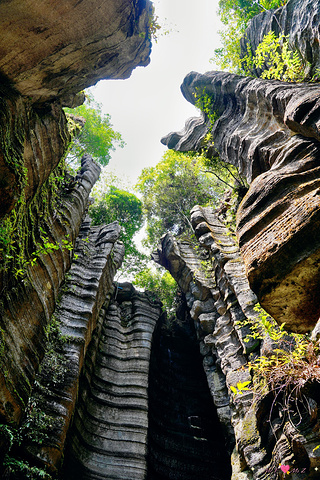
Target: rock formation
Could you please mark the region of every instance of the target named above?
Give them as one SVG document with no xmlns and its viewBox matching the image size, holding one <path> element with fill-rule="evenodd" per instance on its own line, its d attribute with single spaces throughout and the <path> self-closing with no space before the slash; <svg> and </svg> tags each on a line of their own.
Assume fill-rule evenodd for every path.
<svg viewBox="0 0 320 480">
<path fill-rule="evenodd" d="M 154 328 L 161 313 L 160 302 L 152 300 L 148 295 L 137 292 L 131 284 L 117 284 L 113 301 L 108 305 L 104 306 L 99 319 L 101 334 L 94 335 L 81 382 L 79 401 L 75 412 L 73 427 L 70 433 L 69 447 L 67 454 L 65 478 L 74 479 L 123 479 L 142 480 L 146 478 L 147 462 L 148 402 L 148 386 L 151 344 Z"/>
<path fill-rule="evenodd" d="M 0 216 L 2 220 L 0 238 L 0 256 L 2 263 L 0 270 L 1 310 L 1 349 L 7 355 L 1 355 L 0 394 L 0 416 L 8 421 L 17 422 L 27 401 L 35 375 L 44 352 L 45 331 L 56 304 L 59 288 L 70 265 L 72 249 L 79 231 L 91 187 L 98 177 L 100 169 L 85 158 L 81 172 L 74 180 L 65 176 L 60 161 L 65 153 L 70 139 L 65 116 L 61 104 L 76 102 L 74 98 L 82 88 L 92 85 L 103 77 L 126 78 L 135 66 L 148 64 L 150 51 L 149 22 L 152 11 L 150 1 L 73 2 L 24 2 L 11 0 L 0 4 L 1 95 L 0 142 Z"/>
<path fill-rule="evenodd" d="M 56 309 L 49 324 L 48 343 L 45 356 L 42 360 L 22 426 L 29 424 L 27 436 L 31 442 L 24 445 L 24 449 L 38 461 L 41 459 L 52 470 L 59 468 L 64 449 L 66 436 L 75 407 L 78 391 L 80 374 L 91 338 L 94 330 L 99 337 L 101 333 L 101 326 L 98 321 L 102 305 L 107 306 L 113 289 L 112 280 L 122 261 L 124 250 L 123 243 L 117 242 L 121 227 L 116 223 L 106 226 L 90 228 L 90 219 L 86 218 L 81 228 L 75 249 L 75 258 L 68 273 L 68 277 L 61 289 Z M 39 430 L 46 429 L 43 442 L 38 442 Z M 32 435 L 34 430 L 37 434 L 35 439 Z M 38 417 L 34 414 L 38 410 Z M 47 425 L 52 425 L 51 430 Z"/>
<path fill-rule="evenodd" d="M 195 207 L 192 216 L 192 222 L 203 252 L 199 255 L 190 243 L 178 241 L 168 234 L 162 238 L 154 259 L 169 270 L 186 296 L 191 316 L 194 321 L 203 361 L 203 366 L 221 424 L 230 443 L 229 448 L 233 447 L 232 439 L 234 434 L 236 445 L 232 454 L 232 480 L 268 480 L 281 478 L 278 464 L 294 466 L 296 473 L 291 469 L 293 479 L 298 480 L 305 474 L 308 479 L 317 478 L 317 471 L 320 467 L 320 457 L 316 448 L 319 443 L 319 432 L 317 398 L 317 384 L 305 392 L 306 407 L 300 404 L 293 407 L 291 421 L 283 404 L 275 400 L 273 404 L 269 396 L 257 403 L 252 403 L 252 392 L 231 393 L 230 387 L 234 387 L 240 382 L 250 381 L 251 377 L 247 365 L 249 357 L 254 358 L 258 355 L 267 355 L 270 350 L 270 340 L 266 339 L 261 343 L 250 336 L 246 318 L 250 322 L 259 315 L 254 309 L 257 299 L 249 287 L 244 267 L 237 244 L 219 218 L 208 208 Z M 294 416 L 300 416 L 299 420 Z"/>
<path fill-rule="evenodd" d="M 151 44 L 149 34 L 149 24 L 152 7 L 148 0 L 139 0 L 135 2 L 130 0 L 84 1 L 68 0 L 61 2 L 42 1 L 10 0 L 0 4 L 1 33 L 0 40 L 1 50 L 0 71 L 21 95 L 33 97 L 31 101 L 41 103 L 58 98 L 62 103 L 69 104 L 74 102 L 74 96 L 83 89 L 92 85 L 102 78 L 128 78 L 135 67 L 139 65 L 143 66 L 148 64 Z"/>
<path fill-rule="evenodd" d="M 252 381 L 252 359 L 271 357 L 280 344 L 268 335 L 261 340 L 252 335 L 251 327 L 258 317 L 256 292 L 265 308 L 280 322 L 299 332 L 313 327 L 320 314 L 319 275 L 320 250 L 319 235 L 319 87 L 315 84 L 297 85 L 242 77 L 225 73 L 189 74 L 184 81 L 183 92 L 188 101 L 195 103 L 195 95 L 207 95 L 218 120 L 211 126 L 209 112 L 187 122 L 185 131 L 171 134 L 164 141 L 169 147 L 184 151 L 201 149 L 208 130 L 212 133 L 211 155 L 215 148 L 223 160 L 234 164 L 252 185 L 238 210 L 238 245 L 217 213 L 206 207 L 194 207 L 191 220 L 198 241 L 179 240 L 167 233 L 152 258 L 170 271 L 180 287 L 177 314 L 167 318 L 153 292 L 138 292 L 130 283 L 112 283 L 124 253 L 117 223 L 92 227 L 87 213 L 90 191 L 101 170 L 89 156 L 84 155 L 80 172 L 74 177 L 67 173 L 63 160 L 70 138 L 62 105 L 79 105 L 84 100 L 81 90 L 103 78 L 126 78 L 136 66 L 148 64 L 153 10 L 149 0 L 96 0 L 34 1 L 8 0 L 0 3 L 0 102 L 0 314 L 0 476 L 16 480 L 33 477 L 96 480 L 229 480 L 274 480 L 283 479 L 290 464 L 292 480 L 317 479 L 320 466 L 318 397 L 319 381 L 313 381 L 320 366 L 316 357 L 307 376 L 300 379 L 301 397 L 281 399 L 272 389 L 253 403 L 254 391 L 240 387 Z M 290 0 L 286 6 L 253 20 L 246 36 L 255 46 L 271 26 L 280 24 L 306 60 L 311 62 L 309 76 L 313 76 L 319 63 L 317 18 L 320 10 L 316 1 Z M 259 21 L 260 37 L 254 33 Z M 290 336 L 289 351 L 295 343 Z"/>
<path fill-rule="evenodd" d="M 90 191 L 100 172 L 100 168 L 88 157 L 83 157 L 82 170 L 77 177 L 75 185 L 71 192 L 60 191 L 60 203 L 59 210 L 45 216 L 45 241 L 50 247 L 40 249 L 38 254 L 25 261 L 25 270 L 21 270 L 22 280 L 12 287 L 3 282 L 2 308 L 1 321 L 2 343 L 1 370 L 0 374 L 1 416 L 11 422 L 18 422 L 29 397 L 36 372 L 44 352 L 46 330 L 58 299 L 59 288 L 70 265 L 72 253 L 72 244 L 78 234 Z M 3 269 L 1 273 L 5 281 L 7 272 Z M 52 199 L 48 193 L 44 200 L 48 202 Z M 21 245 L 24 246 L 24 238 L 20 237 Z M 30 236 L 22 230 L 19 234 Z M 40 211 L 35 208 L 34 216 Z M 67 244 L 70 248 L 64 248 Z"/>
<path fill-rule="evenodd" d="M 58 466 L 77 395 L 80 370 L 102 305 L 111 294 L 113 276 L 121 258 L 119 247 L 113 247 L 119 232 L 116 226 L 92 230 L 83 222 L 91 189 L 101 170 L 87 155 L 83 158 L 81 171 L 74 177 L 66 173 L 63 159 L 71 138 L 62 106 L 82 104 L 84 96 L 80 91 L 103 78 L 127 78 L 136 66 L 148 64 L 151 45 L 150 24 L 153 10 L 149 0 L 93 2 L 89 1 L 41 2 L 9 0 L 0 4 L 0 73 L 1 77 L 0 98 L 1 105 L 0 124 L 0 280 L 1 302 L 0 337 L 0 418 L 2 423 L 27 429 L 27 421 L 36 422 L 37 402 L 45 404 L 34 437 L 24 445 L 26 454 L 37 463 L 49 465 L 53 469 Z M 0 432 L 1 461 L 12 443 L 5 427 Z M 53 416 L 56 421 L 48 444 L 37 443 L 45 424 L 50 427 Z M 83 251 L 77 260 L 73 250 L 81 227 L 77 250 L 86 238 L 87 264 L 83 261 Z M 69 285 L 66 276 L 72 261 L 73 294 L 64 295 L 61 289 Z M 51 380 L 47 378 L 50 366 L 56 366 L 58 373 L 53 368 Z M 82 313 L 81 319 L 72 313 L 74 308 Z M 57 345 L 52 346 L 52 337 L 58 336 Z M 52 329 L 56 321 L 61 331 Z M 63 384 L 65 368 L 69 371 Z"/>
<path fill-rule="evenodd" d="M 248 78 L 221 72 L 210 72 L 203 75 L 192 72 L 186 77 L 181 89 L 188 100 L 195 104 L 195 94 L 207 94 L 212 101 L 212 111 L 219 115 L 212 128 L 214 147 L 219 153 L 222 160 L 234 164 L 250 183 L 250 188 L 237 213 L 237 234 L 251 288 L 258 294 L 261 305 L 279 322 L 283 322 L 294 331 L 309 331 L 319 319 L 320 307 L 318 291 L 319 277 L 317 264 L 320 258 L 320 246 L 317 234 L 320 216 L 318 189 L 320 185 L 318 159 L 319 151 L 318 106 L 319 86 L 314 84 L 293 84 Z M 188 135 L 187 130 L 179 136 L 171 134 L 162 141 L 177 149 Z M 191 128 L 190 137 L 196 139 L 195 149 L 201 140 Z M 208 118 L 204 117 L 203 121 L 209 129 Z"/>
</svg>

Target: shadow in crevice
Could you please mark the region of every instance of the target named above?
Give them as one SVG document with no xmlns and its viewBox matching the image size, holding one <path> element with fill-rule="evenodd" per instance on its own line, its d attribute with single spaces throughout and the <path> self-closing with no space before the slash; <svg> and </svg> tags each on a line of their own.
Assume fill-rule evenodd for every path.
<svg viewBox="0 0 320 480">
<path fill-rule="evenodd" d="M 230 456 L 228 456 L 224 438 L 202 365 L 202 358 L 199 352 L 199 347 L 193 322 L 184 300 L 178 309 L 176 318 L 168 320 L 164 314 L 154 333 L 149 374 L 149 419 L 148 442 L 148 471 L 147 480 L 228 480 L 231 476 Z"/>
</svg>

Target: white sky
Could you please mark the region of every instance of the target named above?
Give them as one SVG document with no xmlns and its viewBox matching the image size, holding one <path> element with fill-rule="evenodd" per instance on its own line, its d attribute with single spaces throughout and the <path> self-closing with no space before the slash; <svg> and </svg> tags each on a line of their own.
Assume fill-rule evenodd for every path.
<svg viewBox="0 0 320 480">
<path fill-rule="evenodd" d="M 156 0 L 154 3 L 159 20 L 159 24 L 163 26 L 163 31 L 170 27 L 173 31 L 168 35 L 159 37 L 158 43 L 153 42 L 150 64 L 146 67 L 137 67 L 128 80 L 109 80 L 101 81 L 91 89 L 96 100 L 103 105 L 103 112 L 110 114 L 114 129 L 120 132 L 127 145 L 123 149 L 119 148 L 114 152 L 107 168 L 112 170 L 121 178 L 127 177 L 131 183 L 135 183 L 143 167 L 157 165 L 166 149 L 160 142 L 161 138 L 170 132 L 182 129 L 187 118 L 198 115 L 196 108 L 187 102 L 181 94 L 180 86 L 185 76 L 192 70 L 203 73 L 214 69 L 214 65 L 209 62 L 215 48 L 219 47 L 219 37 L 217 33 L 221 26 L 216 13 L 218 9 L 218 0 Z"/>
</svg>

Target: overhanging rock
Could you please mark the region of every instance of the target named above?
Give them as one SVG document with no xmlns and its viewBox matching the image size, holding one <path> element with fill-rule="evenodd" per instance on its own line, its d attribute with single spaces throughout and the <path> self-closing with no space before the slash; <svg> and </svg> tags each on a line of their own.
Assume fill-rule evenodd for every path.
<svg viewBox="0 0 320 480">
<path fill-rule="evenodd" d="M 315 84 L 293 84 L 248 78 L 221 72 L 210 72 L 203 75 L 193 72 L 185 78 L 182 88 L 185 97 L 194 104 L 200 92 L 209 96 L 212 102 L 212 111 L 219 116 L 212 128 L 214 145 L 223 160 L 236 166 L 241 174 L 251 183 L 249 191 L 240 206 L 237 216 L 237 234 L 250 285 L 258 296 L 261 304 L 279 323 L 285 322 L 289 329 L 301 332 L 310 330 L 320 316 L 319 274 L 320 250 L 320 238 L 318 234 L 320 223 L 320 169 L 319 165 L 320 143 L 320 115 L 319 86 Z M 179 148 L 179 135 L 171 134 L 166 137 L 166 143 L 173 148 Z M 180 136 L 187 137 L 188 132 L 184 131 Z M 194 136 L 193 129 L 189 135 Z"/>
</svg>

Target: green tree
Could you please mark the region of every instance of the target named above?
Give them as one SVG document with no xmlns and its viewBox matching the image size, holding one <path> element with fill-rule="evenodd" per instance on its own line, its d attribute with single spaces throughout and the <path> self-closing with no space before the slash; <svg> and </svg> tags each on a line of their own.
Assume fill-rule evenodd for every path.
<svg viewBox="0 0 320 480">
<path fill-rule="evenodd" d="M 92 96 L 88 96 L 86 103 L 73 109 L 67 108 L 64 109 L 68 119 L 70 130 L 77 130 L 77 123 L 75 120 L 78 116 L 85 121 L 84 126 L 81 128 L 80 133 L 75 136 L 69 148 L 69 157 L 72 163 L 78 162 L 84 153 L 89 153 L 98 162 L 103 166 L 107 165 L 111 157 L 111 153 L 117 146 L 122 147 L 125 145 L 120 133 L 115 131 L 111 123 L 111 117 L 107 114 L 103 114 L 101 105 L 95 102 Z"/>
<path fill-rule="evenodd" d="M 223 188 L 218 182 L 214 182 L 210 176 L 202 171 L 201 157 L 193 154 L 185 154 L 171 150 L 167 150 L 162 159 L 156 166 L 143 169 L 136 187 L 142 195 L 144 211 L 147 219 L 147 244 L 155 246 L 163 234 L 168 231 L 178 235 L 184 232 L 192 233 L 193 231 L 190 221 L 190 210 L 197 204 L 205 205 L 210 203 L 214 205 L 218 200 Z"/>
<path fill-rule="evenodd" d="M 175 281 L 168 271 L 166 271 L 163 269 L 145 268 L 138 272 L 133 281 L 133 284 L 145 290 L 148 290 L 152 292 L 160 299 L 163 304 L 164 309 L 169 313 L 173 313 L 175 309 L 175 301 L 178 289 L 177 283 Z"/>
<path fill-rule="evenodd" d="M 146 256 L 139 252 L 133 240 L 134 235 L 140 230 L 143 224 L 142 201 L 134 194 L 112 185 L 105 192 L 101 193 L 95 203 L 90 208 L 89 212 L 94 225 L 108 224 L 117 220 L 121 227 L 120 240 L 124 243 L 125 249 L 125 257 L 123 267 L 127 272 L 136 271 L 141 263 L 146 262 Z"/>
</svg>

